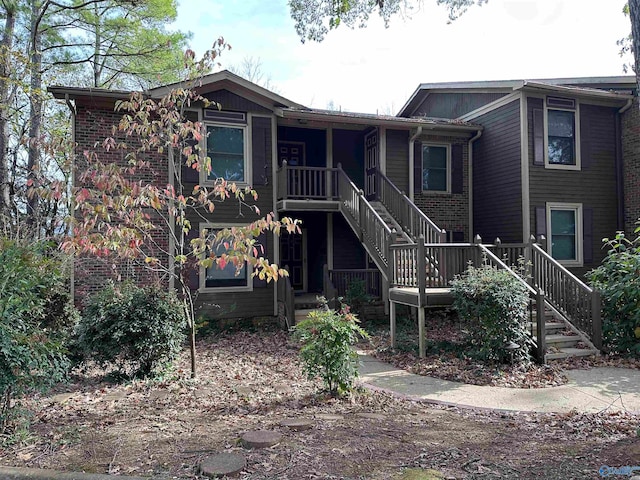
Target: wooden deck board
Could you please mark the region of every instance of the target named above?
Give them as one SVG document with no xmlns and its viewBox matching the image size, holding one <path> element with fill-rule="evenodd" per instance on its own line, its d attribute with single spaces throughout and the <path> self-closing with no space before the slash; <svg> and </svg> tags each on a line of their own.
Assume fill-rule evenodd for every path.
<svg viewBox="0 0 640 480">
<path fill-rule="evenodd" d="M 278 200 L 276 206 L 278 211 L 313 211 L 336 212 L 340 211 L 340 202 L 338 201 L 327 200 L 305 199 L 295 200 L 297 199 L 288 199 L 286 200 Z"/>
<path fill-rule="evenodd" d="M 418 288 L 398 287 L 394 287 L 389 289 L 389 300 L 394 302 L 411 306 L 419 306 L 419 295 Z M 426 288 L 426 302 L 425 307 L 446 306 L 451 305 L 453 301 L 450 288 Z"/>
</svg>

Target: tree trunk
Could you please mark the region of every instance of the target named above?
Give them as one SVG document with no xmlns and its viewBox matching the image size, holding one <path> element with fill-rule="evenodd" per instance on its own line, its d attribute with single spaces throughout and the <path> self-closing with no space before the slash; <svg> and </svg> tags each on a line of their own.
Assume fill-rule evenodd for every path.
<svg viewBox="0 0 640 480">
<path fill-rule="evenodd" d="M 9 174 L 9 138 L 10 134 L 9 129 L 9 78 L 11 69 L 10 58 L 10 52 L 13 47 L 13 39 L 15 27 L 16 5 L 9 2 L 5 3 L 6 15 L 4 31 L 0 45 L 0 216 L 9 216 L 12 210 L 11 189 Z"/>
<path fill-rule="evenodd" d="M 631 23 L 632 43 L 632 47 L 634 58 L 634 67 L 636 78 L 636 84 L 637 90 L 636 95 L 640 94 L 640 0 L 628 0 L 629 11 L 629 15 Z"/>
<path fill-rule="evenodd" d="M 31 7 L 31 30 L 30 73 L 31 77 L 30 84 L 30 118 L 27 174 L 28 184 L 36 184 L 38 176 L 40 149 L 39 145 L 41 132 L 43 101 L 42 82 L 42 63 L 40 21 L 40 8 L 38 0 L 32 0 Z M 37 229 L 38 221 L 38 198 L 34 195 L 28 195 L 27 202 L 27 223 Z"/>
</svg>

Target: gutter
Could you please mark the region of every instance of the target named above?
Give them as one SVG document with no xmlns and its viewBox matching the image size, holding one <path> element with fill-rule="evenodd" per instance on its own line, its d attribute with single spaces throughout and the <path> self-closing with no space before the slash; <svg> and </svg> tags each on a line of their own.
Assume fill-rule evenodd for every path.
<svg viewBox="0 0 640 480">
<path fill-rule="evenodd" d="M 622 116 L 626 111 L 630 109 L 633 104 L 633 98 L 627 100 L 627 103 L 621 108 L 617 112 L 615 119 L 616 145 L 615 158 L 616 188 L 617 194 L 617 231 L 624 231 L 625 227 L 625 203 L 624 168 L 624 161 L 622 151 L 623 147 L 622 140 Z"/>
<path fill-rule="evenodd" d="M 414 153 L 414 143 L 417 138 L 421 135 L 423 130 L 422 126 L 418 126 L 415 134 L 410 137 L 409 142 L 409 197 L 412 202 L 414 201 L 415 180 L 414 169 L 415 162 Z"/>
<path fill-rule="evenodd" d="M 469 241 L 473 238 L 473 222 L 474 218 L 473 213 L 473 145 L 475 141 L 479 139 L 482 135 L 482 129 L 478 129 L 476 135 L 469 140 L 468 155 L 468 183 L 469 205 Z"/>
</svg>

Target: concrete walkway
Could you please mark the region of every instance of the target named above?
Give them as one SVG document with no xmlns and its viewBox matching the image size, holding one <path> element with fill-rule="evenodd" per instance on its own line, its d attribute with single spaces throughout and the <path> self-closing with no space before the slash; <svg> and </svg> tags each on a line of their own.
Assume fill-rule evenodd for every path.
<svg viewBox="0 0 640 480">
<path fill-rule="evenodd" d="M 572 410 L 591 413 L 606 411 L 623 411 L 640 414 L 640 370 L 621 368 L 600 367 L 587 370 L 570 370 L 565 372 L 569 380 L 568 384 L 562 386 L 532 389 L 523 389 L 472 385 L 416 375 L 377 360 L 359 351 L 361 364 L 360 369 L 360 379 L 366 386 L 412 399 L 462 407 L 516 411 L 541 412 L 568 412 Z"/>
</svg>

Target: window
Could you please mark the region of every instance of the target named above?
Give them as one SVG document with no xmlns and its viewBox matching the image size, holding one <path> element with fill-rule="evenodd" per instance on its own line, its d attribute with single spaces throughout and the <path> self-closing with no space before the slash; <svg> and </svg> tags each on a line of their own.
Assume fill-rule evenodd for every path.
<svg viewBox="0 0 640 480">
<path fill-rule="evenodd" d="M 550 204 L 547 204 L 547 229 L 549 236 L 550 253 L 553 258 L 566 265 L 578 266 L 582 265 L 582 206 L 579 204 Z"/>
<path fill-rule="evenodd" d="M 247 126 L 207 125 L 207 130 L 206 147 L 207 155 L 211 160 L 211 171 L 208 176 L 207 180 L 214 180 L 218 178 L 223 178 L 229 181 L 241 183 L 249 183 L 249 172 L 246 134 Z"/>
<path fill-rule="evenodd" d="M 567 169 L 580 170 L 579 123 L 579 111 L 575 101 L 570 99 L 556 99 L 548 96 L 545 106 L 546 117 L 545 128 L 546 133 L 545 140 L 545 149 L 546 153 L 545 164 L 547 168 Z M 563 100 L 569 106 L 565 108 L 551 108 L 550 104 L 556 106 L 559 100 Z"/>
<path fill-rule="evenodd" d="M 435 145 L 423 144 L 422 149 L 422 190 L 432 192 L 449 192 L 450 150 L 449 145 Z"/>
<path fill-rule="evenodd" d="M 209 268 L 201 268 L 200 277 L 200 283 L 201 289 L 216 289 L 216 291 L 235 291 L 252 290 L 252 285 L 251 266 L 246 263 L 241 267 L 239 271 L 233 263 L 229 262 L 223 269 L 216 264 Z M 201 229 L 205 229 L 213 236 L 219 229 L 231 227 L 233 225 L 201 225 Z M 224 242 L 220 242 L 217 247 L 215 252 L 218 256 L 223 254 L 229 250 L 225 247 Z"/>
</svg>

